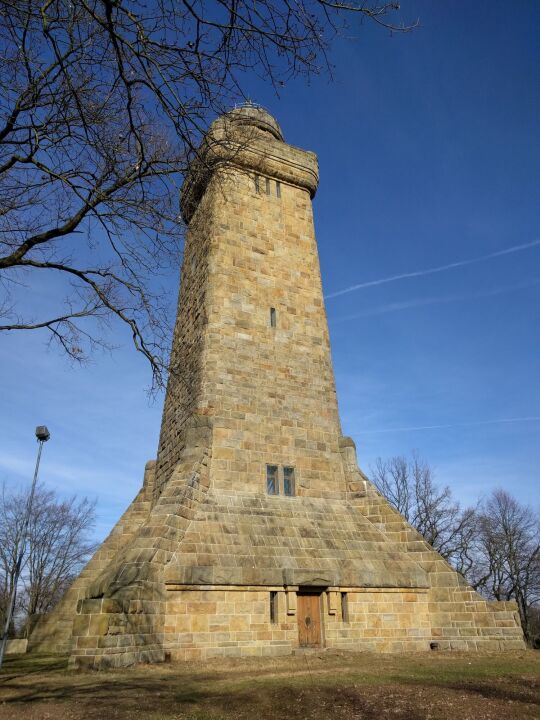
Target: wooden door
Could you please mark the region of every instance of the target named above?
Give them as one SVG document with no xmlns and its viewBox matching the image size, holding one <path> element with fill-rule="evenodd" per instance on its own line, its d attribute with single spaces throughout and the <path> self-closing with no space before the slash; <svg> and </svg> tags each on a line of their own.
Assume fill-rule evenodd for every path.
<svg viewBox="0 0 540 720">
<path fill-rule="evenodd" d="M 299 643 L 300 647 L 317 647 L 321 645 L 321 622 L 320 599 L 320 594 L 303 592 L 299 592 L 297 599 L 297 614 L 299 633 Z"/>
</svg>

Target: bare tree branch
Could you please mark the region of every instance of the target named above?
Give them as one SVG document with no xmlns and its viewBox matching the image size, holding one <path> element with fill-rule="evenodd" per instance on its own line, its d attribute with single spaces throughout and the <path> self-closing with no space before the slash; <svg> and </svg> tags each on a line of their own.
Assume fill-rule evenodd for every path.
<svg viewBox="0 0 540 720">
<path fill-rule="evenodd" d="M 183 229 L 179 220 L 178 187 L 199 146 L 205 129 L 213 118 L 244 97 L 242 86 L 246 72 L 257 72 L 278 89 L 292 77 L 331 70 L 326 54 L 332 38 L 349 22 L 364 18 L 396 31 L 406 31 L 415 26 L 392 21 L 399 13 L 395 3 L 264 0 L 156 0 L 150 4 L 137 0 L 0 0 L 0 293 L 4 331 L 31 329 L 49 334 L 71 358 L 76 335 L 85 347 L 75 353 L 79 359 L 87 357 L 94 346 L 108 347 L 108 324 L 118 321 L 128 327 L 135 346 L 150 362 L 155 387 L 165 383 L 175 298 L 161 287 L 163 278 L 178 268 Z M 31 297 L 36 283 L 31 280 L 37 272 L 70 278 L 71 293 L 39 318 L 24 315 L 15 283 L 26 284 L 25 298 Z"/>
</svg>

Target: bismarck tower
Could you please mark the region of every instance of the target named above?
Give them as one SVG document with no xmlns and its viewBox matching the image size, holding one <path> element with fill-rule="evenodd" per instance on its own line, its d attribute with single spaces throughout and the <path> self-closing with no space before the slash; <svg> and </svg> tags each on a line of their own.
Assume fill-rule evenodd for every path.
<svg viewBox="0 0 540 720">
<path fill-rule="evenodd" d="M 166 397 L 157 460 L 147 463 L 142 490 L 53 613 L 39 623 L 30 640 L 31 649 L 70 651 L 72 666 L 108 667 L 148 661 L 200 659 L 223 655 L 271 655 L 291 653 L 297 646 L 386 651 L 429 650 L 431 645 L 458 650 L 522 648 L 523 639 L 515 604 L 484 602 L 369 483 L 357 466 L 354 442 L 341 434 L 311 204 L 319 180 L 316 155 L 286 144 L 276 120 L 260 107 L 248 105 L 232 111 L 214 122 L 186 179 L 182 195 L 182 212 L 188 224 L 170 378 Z"/>
</svg>

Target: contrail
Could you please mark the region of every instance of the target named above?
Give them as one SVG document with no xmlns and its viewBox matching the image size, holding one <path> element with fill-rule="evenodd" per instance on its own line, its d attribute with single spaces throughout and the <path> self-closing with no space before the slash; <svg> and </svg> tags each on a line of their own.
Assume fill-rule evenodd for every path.
<svg viewBox="0 0 540 720">
<path fill-rule="evenodd" d="M 530 416 L 528 417 L 506 418 L 491 420 L 449 424 L 442 424 L 421 426 L 403 427 L 383 429 L 361 431 L 358 435 L 374 434 L 415 431 L 438 429 L 446 429 L 460 427 L 467 427 L 498 424 L 524 422 L 536 422 L 540 421 L 540 416 Z"/>
<path fill-rule="evenodd" d="M 540 278 L 536 278 L 532 280 L 501 287 L 490 290 L 466 294 L 457 294 L 441 296 L 432 296 L 424 298 L 415 298 L 408 301 L 395 302 L 383 305 L 373 308 L 369 308 L 359 313 L 333 319 L 329 317 L 329 323 L 333 325 L 352 320 L 380 315 L 425 306 L 437 304 L 445 304 L 460 301 L 472 300 L 493 297 L 507 293 L 538 286 L 540 283 Z"/>
<path fill-rule="evenodd" d="M 399 280 L 429 275 L 485 261 L 494 258 L 499 257 L 518 252 L 540 245 L 540 238 L 528 243 L 517 245 L 481 256 L 476 257 L 422 270 L 399 274 L 354 285 L 339 291 L 326 295 L 324 299 L 328 299 L 343 295 L 357 290 L 389 283 Z"/>
</svg>

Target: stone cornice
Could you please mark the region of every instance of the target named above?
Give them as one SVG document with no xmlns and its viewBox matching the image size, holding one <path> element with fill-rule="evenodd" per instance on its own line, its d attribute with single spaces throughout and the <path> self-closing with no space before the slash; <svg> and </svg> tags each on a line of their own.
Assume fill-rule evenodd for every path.
<svg viewBox="0 0 540 720">
<path fill-rule="evenodd" d="M 181 209 L 184 220 L 189 223 L 214 174 L 218 169 L 231 167 L 268 176 L 289 184 L 306 189 L 313 199 L 317 189 L 319 180 L 318 162 L 315 153 L 303 150 L 270 137 L 257 137 L 248 132 L 236 132 L 228 138 L 223 131 L 209 134 L 202 145 L 197 158 L 193 162 L 183 185 L 181 193 Z"/>
</svg>

